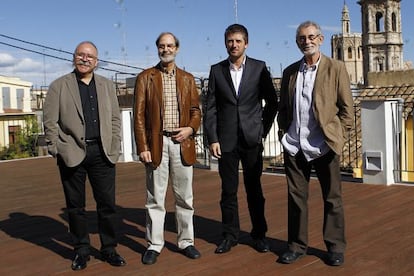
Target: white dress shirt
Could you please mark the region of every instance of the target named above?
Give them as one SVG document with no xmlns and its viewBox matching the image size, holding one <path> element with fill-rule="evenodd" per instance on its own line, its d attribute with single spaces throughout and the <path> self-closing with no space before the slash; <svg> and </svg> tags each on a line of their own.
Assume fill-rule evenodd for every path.
<svg viewBox="0 0 414 276">
<path fill-rule="evenodd" d="M 239 90 L 240 84 L 242 77 L 245 65 L 246 60 L 246 56 L 245 56 L 241 65 L 239 68 L 236 68 L 235 64 L 233 63 L 229 60 L 230 66 L 230 72 L 234 88 L 235 88 L 236 93 L 237 97 L 239 94 Z"/>
</svg>

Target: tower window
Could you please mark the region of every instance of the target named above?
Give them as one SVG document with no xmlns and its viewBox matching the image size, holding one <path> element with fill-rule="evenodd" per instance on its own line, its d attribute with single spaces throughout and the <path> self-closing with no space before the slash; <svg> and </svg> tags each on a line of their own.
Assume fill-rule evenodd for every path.
<svg viewBox="0 0 414 276">
<path fill-rule="evenodd" d="M 337 58 L 338 60 L 342 60 L 342 56 L 341 52 L 342 52 L 340 47 L 338 47 L 337 50 Z"/>
<path fill-rule="evenodd" d="M 348 49 L 348 59 L 352 59 L 353 57 L 352 53 L 352 49 L 350 46 Z"/>
<path fill-rule="evenodd" d="M 395 13 L 392 13 L 392 31 L 395 32 L 397 31 L 397 28 L 396 17 Z"/>
<path fill-rule="evenodd" d="M 376 28 L 376 32 L 382 32 L 384 29 L 383 20 L 384 22 L 383 14 L 379 12 L 377 12 L 375 16 Z"/>
</svg>

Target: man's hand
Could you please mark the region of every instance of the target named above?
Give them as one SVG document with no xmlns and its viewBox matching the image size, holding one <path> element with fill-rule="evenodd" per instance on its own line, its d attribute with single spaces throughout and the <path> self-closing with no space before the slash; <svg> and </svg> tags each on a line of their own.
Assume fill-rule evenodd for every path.
<svg viewBox="0 0 414 276">
<path fill-rule="evenodd" d="M 186 139 L 193 134 L 193 129 L 190 127 L 180 127 L 182 128 L 177 128 L 172 131 L 177 133 L 171 137 L 174 141 L 176 141 L 180 143 L 184 141 Z"/>
<path fill-rule="evenodd" d="M 211 155 L 218 159 L 221 158 L 221 151 L 220 144 L 217 142 L 210 144 L 209 148 L 210 150 Z"/>
<path fill-rule="evenodd" d="M 147 163 L 152 162 L 151 152 L 149 151 L 143 151 L 145 152 L 141 152 L 139 155 L 140 162 L 141 161 Z"/>
</svg>

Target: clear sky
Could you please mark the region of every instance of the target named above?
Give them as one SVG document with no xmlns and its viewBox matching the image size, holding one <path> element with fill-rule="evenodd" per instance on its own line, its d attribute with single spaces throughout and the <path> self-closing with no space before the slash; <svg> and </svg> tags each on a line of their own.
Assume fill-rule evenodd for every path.
<svg viewBox="0 0 414 276">
<path fill-rule="evenodd" d="M 211 65 L 227 57 L 224 45 L 224 31 L 227 26 L 235 22 L 245 25 L 249 31 L 249 45 L 246 55 L 266 61 L 273 76 L 279 77 L 283 68 L 302 57 L 295 43 L 295 30 L 298 24 L 306 20 L 313 20 L 321 25 L 325 38 L 322 50 L 326 55 L 331 56 L 330 43 L 331 35 L 341 33 L 341 13 L 345 1 L 349 9 L 351 21 L 351 32 L 361 33 L 361 8 L 356 0 L 216 0 L 31 0 L 2 0 L 0 14 L 0 75 L 13 76 L 31 82 L 38 87 L 48 84 L 56 78 L 72 70 L 71 62 L 53 57 L 72 60 L 71 54 L 79 42 L 85 40 L 93 41 L 99 49 L 99 56 L 101 60 L 132 66 L 124 67 L 102 62 L 101 66 L 108 69 L 134 74 L 158 62 L 155 40 L 161 31 L 171 31 L 177 35 L 181 43 L 180 51 L 177 57 L 177 64 L 198 77 L 207 77 Z M 402 26 L 404 45 L 404 61 L 414 61 L 414 18 L 408 14 L 414 10 L 414 0 L 402 0 Z M 112 71 L 100 69 L 96 72 L 114 79 L 116 74 Z M 118 75 L 119 79 L 126 75 Z"/>
</svg>

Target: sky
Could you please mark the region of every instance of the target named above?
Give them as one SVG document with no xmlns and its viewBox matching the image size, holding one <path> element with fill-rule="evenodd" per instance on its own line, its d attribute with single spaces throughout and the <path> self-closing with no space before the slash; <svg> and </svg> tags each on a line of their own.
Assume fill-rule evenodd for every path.
<svg viewBox="0 0 414 276">
<path fill-rule="evenodd" d="M 57 77 L 72 71 L 71 54 L 79 42 L 87 40 L 94 42 L 99 49 L 100 67 L 96 72 L 114 80 L 132 76 L 159 62 L 155 41 L 160 33 L 166 31 L 173 32 L 180 40 L 180 48 L 176 61 L 178 66 L 190 72 L 196 77 L 208 77 L 210 66 L 227 57 L 224 41 L 224 31 L 227 26 L 234 23 L 244 24 L 249 32 L 249 44 L 246 52 L 248 56 L 265 61 L 274 77 L 280 77 L 282 69 L 302 57 L 295 43 L 295 28 L 303 21 L 312 20 L 320 24 L 325 40 L 322 46 L 322 52 L 331 56 L 330 37 L 341 32 L 341 14 L 344 3 L 348 6 L 351 23 L 351 32 L 361 33 L 361 7 L 356 0 L 212 0 L 36 0 L 2 0 L 0 14 L 0 75 L 15 77 L 31 82 L 36 87 L 46 86 Z M 414 61 L 414 18 L 407 13 L 414 10 L 414 0 L 401 0 L 402 27 L 404 46 L 404 61 Z"/>
</svg>

